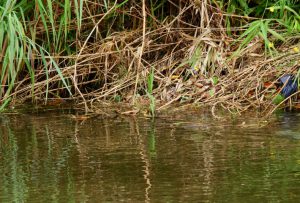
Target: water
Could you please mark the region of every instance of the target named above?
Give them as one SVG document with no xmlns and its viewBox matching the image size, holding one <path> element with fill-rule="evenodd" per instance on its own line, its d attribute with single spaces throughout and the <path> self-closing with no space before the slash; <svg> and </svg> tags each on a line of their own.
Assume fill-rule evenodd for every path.
<svg viewBox="0 0 300 203">
<path fill-rule="evenodd" d="M 240 119 L 221 121 L 217 121 L 207 115 L 173 117 L 152 121 L 148 119 L 127 117 L 110 119 L 93 118 L 83 121 L 74 120 L 68 111 L 63 113 L 57 113 L 51 112 L 30 114 L 0 115 L 0 202 L 300 202 L 300 128 L 300 118 L 298 114 L 280 114 L 268 125 L 264 127 L 258 127 L 259 122 L 254 119 Z"/>
</svg>

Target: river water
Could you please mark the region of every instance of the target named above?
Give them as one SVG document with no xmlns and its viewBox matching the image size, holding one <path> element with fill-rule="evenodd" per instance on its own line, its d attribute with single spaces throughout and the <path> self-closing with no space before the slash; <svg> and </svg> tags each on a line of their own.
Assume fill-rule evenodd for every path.
<svg viewBox="0 0 300 203">
<path fill-rule="evenodd" d="M 70 115 L 74 112 L 66 110 L 58 113 L 52 112 L 5 114 L 0 115 L 0 202 L 300 202 L 300 115 L 296 113 L 280 113 L 274 116 L 273 121 L 265 126 L 260 125 L 264 121 L 256 120 L 251 116 L 237 119 L 216 120 L 209 115 L 174 116 L 152 120 L 143 118 L 121 117 L 110 119 L 93 118 L 82 121 L 76 120 Z"/>
</svg>

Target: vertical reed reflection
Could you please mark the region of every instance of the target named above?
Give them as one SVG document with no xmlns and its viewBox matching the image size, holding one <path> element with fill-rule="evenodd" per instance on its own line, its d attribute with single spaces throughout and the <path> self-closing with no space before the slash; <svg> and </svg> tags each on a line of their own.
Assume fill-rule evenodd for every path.
<svg viewBox="0 0 300 203">
<path fill-rule="evenodd" d="M 139 153 L 141 157 L 142 162 L 144 163 L 143 168 L 143 172 L 144 172 L 143 176 L 145 180 L 146 185 L 145 190 L 145 202 L 147 203 L 151 201 L 150 196 L 150 190 L 152 186 L 150 176 L 150 162 L 149 157 L 147 151 L 147 147 L 144 141 L 144 140 L 146 136 L 140 133 L 138 122 L 135 121 L 135 127 L 136 133 L 138 137 L 139 142 L 138 143 L 139 151 L 140 151 Z"/>
</svg>

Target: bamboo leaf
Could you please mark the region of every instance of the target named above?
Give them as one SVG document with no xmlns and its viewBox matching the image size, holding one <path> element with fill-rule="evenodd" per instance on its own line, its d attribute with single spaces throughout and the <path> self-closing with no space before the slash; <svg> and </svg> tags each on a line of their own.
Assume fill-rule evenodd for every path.
<svg viewBox="0 0 300 203">
<path fill-rule="evenodd" d="M 276 38 L 282 41 L 285 41 L 284 37 L 272 29 L 268 28 L 268 32 L 269 32 Z"/>
</svg>

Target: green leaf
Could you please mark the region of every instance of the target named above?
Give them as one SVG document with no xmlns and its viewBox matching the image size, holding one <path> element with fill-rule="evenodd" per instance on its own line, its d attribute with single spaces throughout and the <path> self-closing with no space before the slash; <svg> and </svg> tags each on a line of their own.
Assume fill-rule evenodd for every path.
<svg viewBox="0 0 300 203">
<path fill-rule="evenodd" d="M 273 104 L 278 105 L 279 104 L 285 99 L 283 95 L 279 94 L 277 95 L 276 95 L 272 101 Z"/>
<path fill-rule="evenodd" d="M 215 85 L 218 83 L 219 79 L 217 76 L 213 76 L 211 79 L 214 86 Z"/>
<path fill-rule="evenodd" d="M 151 71 L 148 77 L 148 86 L 147 90 L 149 94 L 152 94 L 153 93 L 153 89 L 154 75 L 154 69 L 152 66 Z"/>
<path fill-rule="evenodd" d="M 268 31 L 269 32 L 276 38 L 280 40 L 285 41 L 284 37 L 283 36 L 279 34 L 275 31 L 269 28 Z"/>
</svg>

